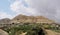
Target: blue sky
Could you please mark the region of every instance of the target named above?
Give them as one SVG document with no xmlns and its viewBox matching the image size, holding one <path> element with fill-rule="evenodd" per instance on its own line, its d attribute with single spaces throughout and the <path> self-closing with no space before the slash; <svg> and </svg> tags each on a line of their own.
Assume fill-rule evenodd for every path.
<svg viewBox="0 0 60 35">
<path fill-rule="evenodd" d="M 12 3 L 7 0 L 0 0 L 0 14 L 1 12 L 6 13 L 7 16 L 8 15 L 7 17 L 5 17 L 5 15 L 2 17 L 1 15 L 0 17 L 2 18 L 11 18 L 9 17 L 8 16 L 10 15 L 14 15 L 15 14 L 11 11 L 10 7 L 10 3 Z M 2 15 L 3 15 L 3 14 L 2 13 Z"/>
<path fill-rule="evenodd" d="M 1 10 L 7 13 L 10 13 L 9 9 L 10 11 L 9 5 L 10 7 L 10 4 L 8 0 L 0 0 L 0 10 Z"/>
</svg>

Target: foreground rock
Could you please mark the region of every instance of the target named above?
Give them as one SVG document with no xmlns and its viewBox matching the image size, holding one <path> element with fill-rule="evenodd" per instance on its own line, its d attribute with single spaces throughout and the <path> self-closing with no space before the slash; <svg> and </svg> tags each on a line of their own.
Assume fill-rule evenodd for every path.
<svg viewBox="0 0 60 35">
<path fill-rule="evenodd" d="M 8 35 L 8 33 L 0 29 L 0 35 Z"/>
</svg>

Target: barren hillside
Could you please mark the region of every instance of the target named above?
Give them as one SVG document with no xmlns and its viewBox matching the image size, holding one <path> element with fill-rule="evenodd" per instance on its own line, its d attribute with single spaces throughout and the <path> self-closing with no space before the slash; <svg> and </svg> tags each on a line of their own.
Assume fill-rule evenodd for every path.
<svg viewBox="0 0 60 35">
<path fill-rule="evenodd" d="M 49 20 L 48 18 L 41 16 L 29 16 L 23 15 L 19 15 L 12 19 L 12 22 L 19 22 L 23 23 L 27 22 L 32 23 L 54 23 L 54 21 L 53 20 Z"/>
<path fill-rule="evenodd" d="M 3 24 L 10 23 L 11 20 L 9 18 L 5 18 L 0 20 L 0 24 Z"/>
</svg>

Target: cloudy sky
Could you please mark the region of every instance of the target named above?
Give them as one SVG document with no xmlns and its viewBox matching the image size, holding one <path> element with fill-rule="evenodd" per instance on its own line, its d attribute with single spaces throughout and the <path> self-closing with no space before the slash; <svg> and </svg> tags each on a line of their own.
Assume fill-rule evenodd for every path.
<svg viewBox="0 0 60 35">
<path fill-rule="evenodd" d="M 0 19 L 5 18 L 12 18 L 17 15 L 20 14 L 29 15 L 27 16 L 31 15 L 38 16 L 36 15 L 41 15 L 46 17 L 50 19 L 56 20 L 56 21 L 60 22 L 60 0 L 0 0 Z"/>
</svg>

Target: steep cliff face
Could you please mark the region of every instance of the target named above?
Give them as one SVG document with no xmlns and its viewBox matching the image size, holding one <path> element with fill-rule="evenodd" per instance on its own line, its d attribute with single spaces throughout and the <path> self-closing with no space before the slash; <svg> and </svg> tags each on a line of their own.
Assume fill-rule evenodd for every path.
<svg viewBox="0 0 60 35">
<path fill-rule="evenodd" d="M 54 21 L 48 19 L 48 18 L 41 16 L 27 16 L 23 15 L 19 15 L 12 19 L 12 22 L 16 22 L 27 23 L 25 22 L 34 23 L 54 23 Z"/>
</svg>

